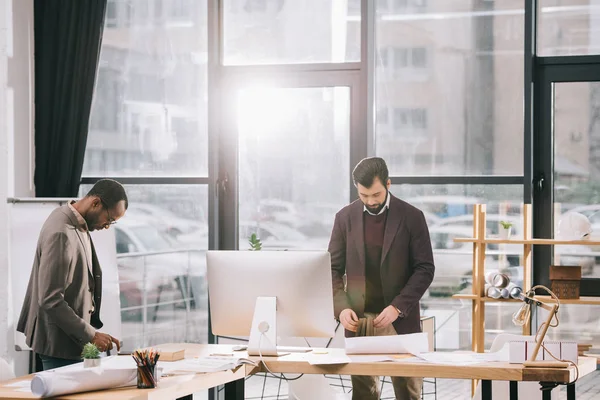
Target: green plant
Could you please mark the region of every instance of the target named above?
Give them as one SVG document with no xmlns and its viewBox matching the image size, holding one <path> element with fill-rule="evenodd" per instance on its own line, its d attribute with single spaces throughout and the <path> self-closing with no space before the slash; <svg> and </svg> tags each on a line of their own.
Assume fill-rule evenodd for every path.
<svg viewBox="0 0 600 400">
<path fill-rule="evenodd" d="M 249 239 L 250 249 L 248 250 L 254 251 L 258 251 L 262 249 L 262 244 L 260 238 L 255 234 L 257 233 L 252 233 Z"/>
<path fill-rule="evenodd" d="M 89 343 L 85 344 L 82 351 L 81 356 L 84 359 L 96 359 L 100 358 L 100 352 L 96 345 L 92 343 Z"/>
<path fill-rule="evenodd" d="M 505 221 L 500 221 L 500 223 L 504 229 L 509 229 L 513 224 L 511 222 Z"/>
</svg>

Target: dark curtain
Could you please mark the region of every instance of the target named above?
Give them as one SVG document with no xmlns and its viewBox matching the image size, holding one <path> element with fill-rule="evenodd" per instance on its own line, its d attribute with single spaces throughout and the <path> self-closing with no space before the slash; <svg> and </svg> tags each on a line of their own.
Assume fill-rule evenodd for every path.
<svg viewBox="0 0 600 400">
<path fill-rule="evenodd" d="M 35 77 L 35 175 L 36 197 L 77 197 L 82 172 L 94 86 L 99 59 L 107 0 L 34 0 Z"/>
</svg>

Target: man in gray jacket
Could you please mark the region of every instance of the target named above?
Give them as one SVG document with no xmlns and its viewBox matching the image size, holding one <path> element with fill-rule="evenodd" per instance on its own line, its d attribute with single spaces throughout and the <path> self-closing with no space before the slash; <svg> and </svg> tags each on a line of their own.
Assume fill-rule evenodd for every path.
<svg viewBox="0 0 600 400">
<path fill-rule="evenodd" d="M 41 357 L 44 370 L 55 368 L 79 362 L 84 344 L 92 342 L 102 351 L 111 350 L 114 342 L 120 350 L 120 340 L 96 330 L 104 326 L 100 319 L 100 312 L 102 285 L 102 273 L 89 232 L 108 228 L 124 215 L 128 205 L 126 193 L 122 185 L 114 180 L 105 179 L 97 182 L 85 197 L 79 201 L 74 201 L 53 211 L 43 225 L 39 236 L 32 270 L 17 329 L 26 335 L 27 343 Z"/>
</svg>

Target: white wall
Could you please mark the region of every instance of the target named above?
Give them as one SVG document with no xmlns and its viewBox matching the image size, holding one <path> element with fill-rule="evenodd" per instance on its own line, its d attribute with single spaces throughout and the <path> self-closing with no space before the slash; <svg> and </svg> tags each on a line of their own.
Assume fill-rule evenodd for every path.
<svg viewBox="0 0 600 400">
<path fill-rule="evenodd" d="M 8 293 L 8 253 L 7 255 L 8 245 L 7 212 L 6 202 L 2 203 L 1 202 L 7 195 L 8 187 L 8 138 L 6 122 L 6 98 L 7 92 L 6 88 L 7 84 L 6 80 L 7 68 L 7 11 L 6 2 L 0 2 L 0 245 L 0 357 L 7 358 L 7 346 L 8 322 L 7 320 L 9 313 L 8 307 L 4 306 L 9 298 Z"/>
<path fill-rule="evenodd" d="M 11 115 L 8 116 L 9 128 L 9 150 L 13 155 L 13 159 L 8 161 L 14 171 L 9 178 L 9 196 L 20 197 L 34 197 L 35 193 L 33 185 L 34 144 L 34 67 L 33 0 L 10 0 L 6 1 L 12 8 L 12 29 L 8 31 L 12 44 L 9 43 L 9 54 L 7 75 L 9 93 L 8 110 Z"/>
<path fill-rule="evenodd" d="M 0 357 L 5 358 L 13 367 L 17 375 L 28 374 L 29 362 L 29 352 L 15 352 L 13 331 L 15 323 L 10 302 L 10 279 L 8 265 L 8 252 L 7 197 L 34 197 L 33 178 L 33 46 L 33 0 L 8 0 L 0 2 Z"/>
</svg>

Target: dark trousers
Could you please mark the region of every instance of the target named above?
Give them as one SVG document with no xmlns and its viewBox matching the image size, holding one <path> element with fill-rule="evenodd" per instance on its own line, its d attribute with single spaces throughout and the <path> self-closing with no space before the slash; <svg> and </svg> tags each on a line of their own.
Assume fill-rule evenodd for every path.
<svg viewBox="0 0 600 400">
<path fill-rule="evenodd" d="M 352 375 L 351 380 L 353 389 L 352 394 L 352 400 L 376 400 L 380 399 L 379 381 L 380 382 L 379 376 L 360 376 Z M 396 400 L 420 400 L 423 378 L 405 377 L 391 377 Z M 397 333 L 392 325 L 382 328 L 373 328 L 372 321 L 380 314 L 369 313 L 365 313 L 365 319 L 363 323 L 367 325 L 364 330 L 359 330 L 358 336 L 386 336 L 397 335 Z"/>
<path fill-rule="evenodd" d="M 48 356 L 39 354 L 40 358 L 42 361 L 43 370 L 45 371 L 51 369 L 62 367 L 71 365 L 82 361 L 80 360 L 72 360 L 53 357 Z"/>
</svg>

